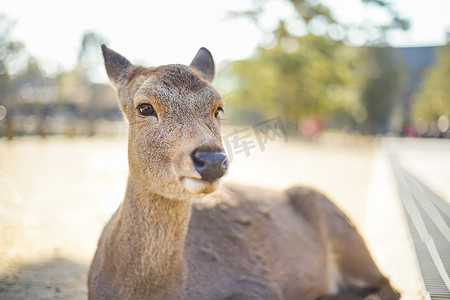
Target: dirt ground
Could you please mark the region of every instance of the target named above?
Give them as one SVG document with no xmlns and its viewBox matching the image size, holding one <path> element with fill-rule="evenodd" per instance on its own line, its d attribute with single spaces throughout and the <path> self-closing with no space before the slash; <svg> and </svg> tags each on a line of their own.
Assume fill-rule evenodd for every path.
<svg viewBox="0 0 450 300">
<path fill-rule="evenodd" d="M 96 242 L 104 224 L 121 201 L 124 193 L 127 174 L 126 138 L 81 138 L 69 139 L 55 137 L 46 139 L 32 138 L 20 138 L 12 141 L 0 140 L 0 299 L 86 299 L 87 290 L 86 281 L 89 265 L 96 246 Z M 282 140 L 271 141 L 262 149 L 255 146 L 247 157 L 244 152 L 234 153 L 228 180 L 277 189 L 281 189 L 297 183 L 315 187 L 332 197 L 338 205 L 346 211 L 359 227 L 365 222 L 366 203 L 372 167 L 372 158 L 376 142 L 364 139 L 348 139 L 329 137 L 315 143 L 308 143 L 291 139 L 286 143 Z"/>
</svg>

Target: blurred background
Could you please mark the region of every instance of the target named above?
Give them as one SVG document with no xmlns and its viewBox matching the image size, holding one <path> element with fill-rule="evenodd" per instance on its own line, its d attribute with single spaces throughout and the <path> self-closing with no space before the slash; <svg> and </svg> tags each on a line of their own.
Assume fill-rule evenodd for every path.
<svg viewBox="0 0 450 300">
<path fill-rule="evenodd" d="M 229 180 L 280 189 L 298 183 L 314 186 L 329 195 L 350 215 L 365 236 L 377 262 L 404 294 L 404 299 L 423 299 L 446 294 L 450 288 L 448 255 L 416 255 L 432 248 L 424 236 L 433 236 L 438 253 L 449 253 L 450 149 L 450 2 L 446 0 L 415 1 L 407 0 L 279 0 L 105 1 L 34 1 L 3 1 L 0 11 L 0 299 L 86 299 L 86 272 L 101 228 L 123 198 L 127 173 L 126 148 L 127 126 L 118 108 L 116 94 L 108 82 L 99 45 L 104 43 L 136 64 L 151 66 L 174 63 L 189 64 L 200 46 L 208 47 L 215 59 L 217 73 L 213 84 L 225 98 L 224 135 L 231 138 L 239 132 L 250 135 L 263 123 L 284 130 L 265 137 L 266 145 L 251 135 L 247 149 L 227 149 L 234 156 Z M 427 268 L 426 262 L 434 266 L 439 282 L 426 280 L 422 270 Z M 417 219 L 430 226 L 425 233 L 417 231 Z"/>
<path fill-rule="evenodd" d="M 7 1 L 0 12 L 0 136 L 10 138 L 23 135 L 73 135 L 120 134 L 124 132 L 113 91 L 109 86 L 103 67 L 99 44 L 105 43 L 134 62 L 151 66 L 170 63 L 189 63 L 199 46 L 208 46 L 217 61 L 218 73 L 215 84 L 228 102 L 226 118 L 234 122 L 251 124 L 279 114 L 286 123 L 290 133 L 299 132 L 308 139 L 324 130 L 405 136 L 448 137 L 450 106 L 448 95 L 450 22 L 448 18 L 450 4 L 443 0 L 436 0 L 425 5 L 417 1 L 346 0 L 335 3 L 331 1 L 257 0 L 251 1 L 229 1 L 225 4 L 212 1 L 145 3 L 120 1 L 110 4 L 103 1 L 92 3 L 86 1 L 62 3 L 55 1 L 32 2 L 28 1 Z"/>
</svg>

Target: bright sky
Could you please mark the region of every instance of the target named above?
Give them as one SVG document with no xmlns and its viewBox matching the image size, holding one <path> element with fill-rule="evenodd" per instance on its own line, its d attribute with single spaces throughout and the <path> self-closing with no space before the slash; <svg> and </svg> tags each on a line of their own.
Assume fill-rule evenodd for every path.
<svg viewBox="0 0 450 300">
<path fill-rule="evenodd" d="M 4 0 L 0 8 L 0 12 L 17 22 L 13 32 L 13 37 L 25 43 L 28 52 L 46 65 L 47 70 L 68 69 L 74 66 L 84 30 L 92 30 L 107 38 L 109 46 L 134 62 L 143 62 L 150 65 L 177 63 L 188 64 L 201 46 L 205 46 L 212 52 L 217 65 L 226 60 L 242 59 L 251 55 L 257 45 L 267 41 L 267 36 L 264 31 L 269 31 L 275 27 L 280 17 L 291 19 L 291 28 L 301 33 L 304 29 L 299 21 L 295 22 L 295 14 L 286 0 L 269 0 L 262 21 L 265 30 L 259 29 L 250 21 L 243 18 L 235 19 L 227 18 L 227 13 L 232 10 L 243 10 L 252 7 L 252 0 L 166 0 L 162 1 L 110 0 L 79 0 L 75 1 L 41 0 Z M 446 40 L 446 31 L 450 31 L 450 0 L 391 0 L 404 17 L 410 18 L 412 25 L 410 32 L 404 33 L 392 33 L 389 37 L 393 46 L 414 46 L 443 44 Z M 338 19 L 347 22 L 360 23 L 381 20 L 386 17 L 376 9 L 364 8 L 360 0 L 322 0 L 331 6 Z M 360 40 L 357 34 L 353 38 L 356 45 Z"/>
</svg>

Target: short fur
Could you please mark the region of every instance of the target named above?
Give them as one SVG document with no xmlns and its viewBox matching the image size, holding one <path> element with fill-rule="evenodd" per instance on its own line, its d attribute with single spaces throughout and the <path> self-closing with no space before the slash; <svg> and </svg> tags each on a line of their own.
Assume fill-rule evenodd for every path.
<svg viewBox="0 0 450 300">
<path fill-rule="evenodd" d="M 373 299 L 393 300 L 400 297 L 375 265 L 362 238 L 350 220 L 329 200 L 318 192 L 302 187 L 295 187 L 283 192 L 236 185 L 219 191 L 220 179 L 211 183 L 203 181 L 193 165 L 190 153 L 200 147 L 221 150 L 220 120 L 215 117 L 216 110 L 224 105 L 221 97 L 210 84 L 214 73 L 214 66 L 211 55 L 204 47 L 200 50 L 190 66 L 172 65 L 150 68 L 134 66 L 123 57 L 102 45 L 107 73 L 118 92 L 120 106 L 130 125 L 128 144 L 129 176 L 124 200 L 103 230 L 89 273 L 89 299 L 306 299 L 363 299 L 369 295 Z M 142 103 L 150 103 L 154 108 L 157 116 L 141 116 L 137 107 Z"/>
</svg>

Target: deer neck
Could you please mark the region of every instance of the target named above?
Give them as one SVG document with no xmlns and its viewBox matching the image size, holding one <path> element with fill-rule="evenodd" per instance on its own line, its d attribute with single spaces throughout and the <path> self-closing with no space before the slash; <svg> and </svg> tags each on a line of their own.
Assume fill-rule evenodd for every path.
<svg viewBox="0 0 450 300">
<path fill-rule="evenodd" d="M 130 174 L 127 185 L 125 199 L 119 211 L 120 235 L 127 245 L 131 248 L 129 260 L 139 271 L 143 279 L 147 281 L 146 285 L 151 284 L 156 288 L 167 289 L 167 285 L 183 287 L 186 269 L 184 255 L 184 247 L 191 211 L 190 201 L 169 199 L 145 189 L 145 184 L 133 179 Z"/>
</svg>

